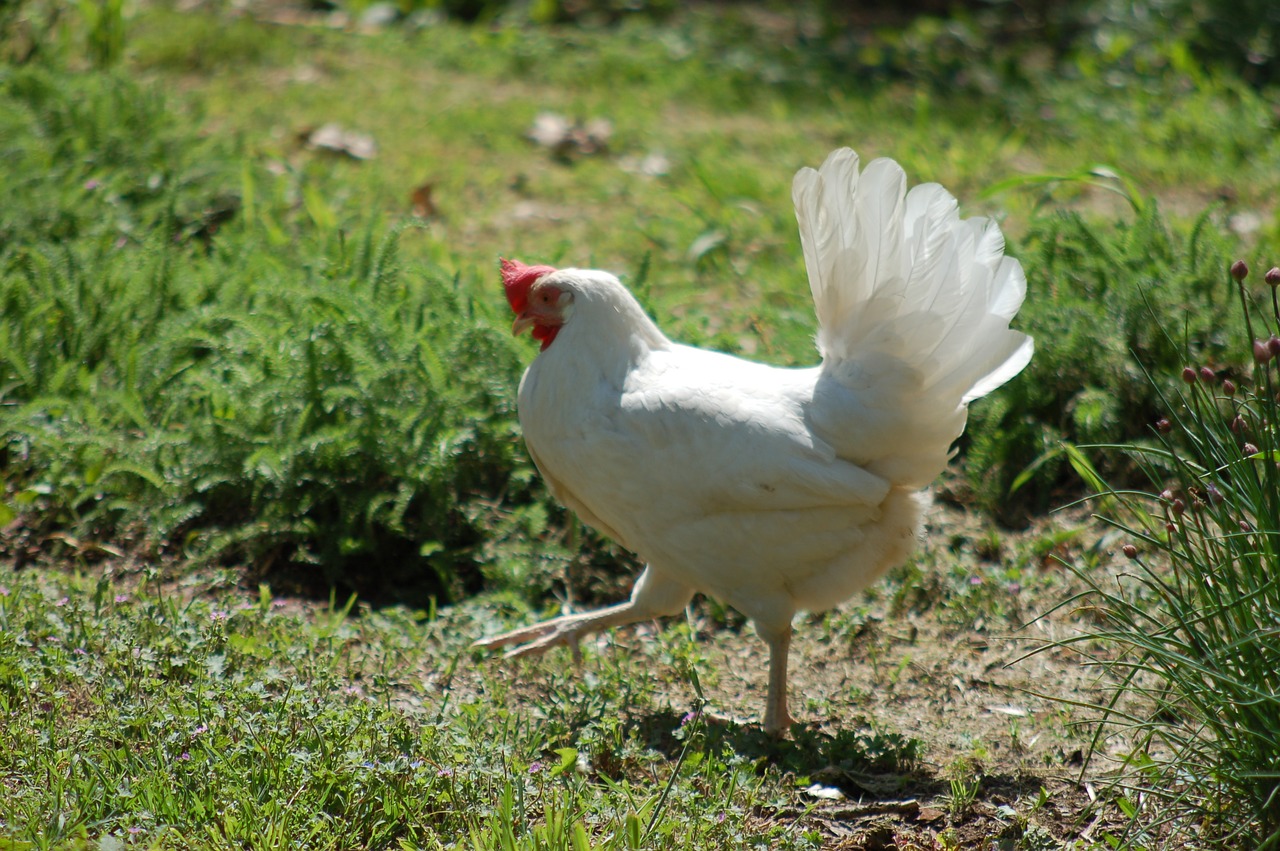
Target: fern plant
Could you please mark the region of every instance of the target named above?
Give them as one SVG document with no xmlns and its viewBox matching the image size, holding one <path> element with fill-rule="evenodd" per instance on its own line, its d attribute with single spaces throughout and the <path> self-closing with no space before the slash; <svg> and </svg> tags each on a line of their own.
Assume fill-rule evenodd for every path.
<svg viewBox="0 0 1280 851">
<path fill-rule="evenodd" d="M 521 357 L 484 298 L 472 299 L 463 281 L 434 269 L 408 274 L 397 261 L 398 232 L 373 222 L 354 234 L 336 220 L 323 227 L 294 213 L 284 200 L 257 193 L 251 215 L 236 216 L 236 197 L 253 188 L 253 172 L 229 167 L 237 155 L 178 132 L 158 96 L 110 75 L 90 81 L 33 67 L 0 79 L 0 118 L 11 153 L 0 170 L 28 183 L 20 203 L 0 216 L 0 420 L 7 517 L 19 512 L 33 534 L 65 529 L 88 542 L 127 538 L 149 547 L 267 566 L 300 565 L 318 586 L 346 583 L 373 595 L 454 597 L 479 585 L 482 567 L 502 560 L 493 542 L 545 527 L 547 510 L 520 444 L 513 409 Z M 226 220 L 216 232 L 203 226 L 200 212 L 231 197 Z M 123 131 L 142 142 L 128 147 Z"/>
</svg>

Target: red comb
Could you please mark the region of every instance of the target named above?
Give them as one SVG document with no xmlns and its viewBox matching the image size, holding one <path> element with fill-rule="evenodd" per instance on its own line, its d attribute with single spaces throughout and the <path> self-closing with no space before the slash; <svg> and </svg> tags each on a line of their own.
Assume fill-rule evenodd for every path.
<svg viewBox="0 0 1280 851">
<path fill-rule="evenodd" d="M 554 267 L 543 265 L 529 266 L 519 261 L 504 258 L 500 261 L 502 279 L 507 299 L 513 311 L 518 314 L 523 313 L 527 307 L 529 290 L 538 279 L 555 271 Z"/>
</svg>

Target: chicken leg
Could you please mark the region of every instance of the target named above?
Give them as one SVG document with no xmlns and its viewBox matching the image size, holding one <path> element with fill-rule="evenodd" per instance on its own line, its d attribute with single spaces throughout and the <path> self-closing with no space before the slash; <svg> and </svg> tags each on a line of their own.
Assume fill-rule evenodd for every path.
<svg viewBox="0 0 1280 851">
<path fill-rule="evenodd" d="M 540 654 L 553 647 L 565 645 L 570 647 L 576 658 L 579 654 L 578 643 L 583 636 L 606 629 L 679 613 L 693 597 L 693 589 L 655 573 L 651 567 L 647 567 L 636 582 L 630 601 L 599 610 L 566 615 L 474 642 L 472 647 L 488 649 L 517 645 L 504 653 L 504 658 L 515 658 Z"/>
<path fill-rule="evenodd" d="M 788 709 L 788 699 L 787 686 L 789 647 L 792 630 L 789 622 L 783 629 L 775 631 L 762 629 L 757 623 L 757 632 L 770 648 L 770 671 L 765 715 L 763 725 L 765 732 L 776 737 L 781 737 L 789 731 L 792 721 Z"/>
</svg>

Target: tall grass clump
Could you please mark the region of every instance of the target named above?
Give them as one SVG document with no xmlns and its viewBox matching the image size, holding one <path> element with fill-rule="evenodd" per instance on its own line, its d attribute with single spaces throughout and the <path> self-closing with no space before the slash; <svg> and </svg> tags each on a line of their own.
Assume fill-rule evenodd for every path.
<svg viewBox="0 0 1280 851">
<path fill-rule="evenodd" d="M 1239 370 L 1208 359 L 1180 369 L 1178 391 L 1161 394 L 1166 413 L 1155 423 L 1156 443 L 1125 447 L 1147 476 L 1148 492 L 1113 490 L 1106 493 L 1114 506 L 1107 519 L 1129 537 L 1122 550 L 1132 567 L 1116 578 L 1081 573 L 1089 588 L 1086 598 L 1102 625 L 1076 641 L 1105 647 L 1098 662 L 1115 677 L 1115 697 L 1102 708 L 1100 733 L 1128 734 L 1124 783 L 1140 794 L 1128 797 L 1140 846 L 1154 837 L 1190 837 L 1225 848 L 1280 849 L 1280 396 L 1280 268 L 1269 271 L 1261 298 L 1247 286 L 1247 266 L 1239 261 L 1230 268 L 1252 348 L 1233 353 L 1250 366 Z"/>
</svg>

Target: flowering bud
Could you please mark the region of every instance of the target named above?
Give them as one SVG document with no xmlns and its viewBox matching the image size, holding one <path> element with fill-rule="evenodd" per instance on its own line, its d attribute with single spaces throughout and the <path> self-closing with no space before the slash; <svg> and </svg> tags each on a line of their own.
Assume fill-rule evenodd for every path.
<svg viewBox="0 0 1280 851">
<path fill-rule="evenodd" d="M 1250 523 L 1246 520 L 1242 520 L 1238 521 L 1238 525 L 1243 532 L 1248 532 L 1252 531 L 1252 527 Z"/>
<path fill-rule="evenodd" d="M 1130 559 L 1136 559 L 1138 552 L 1136 547 L 1132 544 L 1126 544 L 1122 547 L 1122 551 L 1125 556 Z"/>
<path fill-rule="evenodd" d="M 1258 454 L 1259 450 L 1257 446 L 1251 443 L 1245 443 L 1242 448 L 1243 454 L 1247 457 L 1251 457 Z"/>
<path fill-rule="evenodd" d="M 1163 501 L 1169 502 L 1173 500 L 1174 496 L 1173 492 L 1170 489 L 1166 489 L 1161 492 L 1160 497 Z"/>
<path fill-rule="evenodd" d="M 1224 501 L 1225 497 L 1214 484 L 1210 483 L 1206 486 L 1206 491 L 1210 502 L 1215 505 L 1219 505 Z"/>
<path fill-rule="evenodd" d="M 1243 281 L 1248 274 L 1249 270 L 1247 264 L 1242 260 L 1237 260 L 1230 266 L 1230 275 L 1237 281 Z"/>
<path fill-rule="evenodd" d="M 1175 498 L 1172 504 L 1172 512 L 1176 518 L 1185 513 L 1186 507 L 1185 502 L 1179 498 Z"/>
<path fill-rule="evenodd" d="M 1185 382 L 1190 385 L 1194 385 L 1197 380 L 1197 372 L 1193 367 L 1187 366 L 1182 372 L 1182 377 Z"/>
<path fill-rule="evenodd" d="M 1254 360 L 1260 364 L 1264 364 L 1271 360 L 1272 356 L 1266 341 L 1262 340 L 1255 340 L 1253 343 L 1253 352 Z"/>
<path fill-rule="evenodd" d="M 1269 352 L 1273 357 L 1279 355 L 1280 355 L 1280 339 L 1273 334 L 1266 342 L 1267 348 Z"/>
<path fill-rule="evenodd" d="M 1224 379 L 1222 386 L 1223 392 L 1228 396 L 1233 396 L 1237 389 L 1236 384 L 1229 379 Z"/>
<path fill-rule="evenodd" d="M 1166 531 L 1171 534 L 1175 533 L 1177 531 L 1177 527 L 1172 523 L 1166 522 L 1165 527 Z"/>
<path fill-rule="evenodd" d="M 1155 428 L 1162 433 L 1169 433 L 1172 429 L 1172 425 L 1168 419 L 1164 417 L 1162 417 L 1156 421 Z"/>
<path fill-rule="evenodd" d="M 1216 380 L 1216 374 L 1208 367 L 1202 367 L 1199 372 L 1201 380 L 1207 384 L 1213 384 Z"/>
<path fill-rule="evenodd" d="M 1280 286 L 1280 267 L 1273 267 L 1265 273 L 1264 278 L 1265 282 L 1274 288 L 1275 287 Z"/>
<path fill-rule="evenodd" d="M 1237 414 L 1231 422 L 1229 426 L 1232 432 L 1239 434 L 1243 433 L 1247 428 L 1247 423 L 1241 414 Z"/>
</svg>

